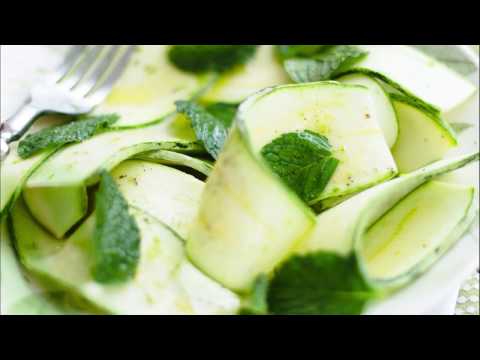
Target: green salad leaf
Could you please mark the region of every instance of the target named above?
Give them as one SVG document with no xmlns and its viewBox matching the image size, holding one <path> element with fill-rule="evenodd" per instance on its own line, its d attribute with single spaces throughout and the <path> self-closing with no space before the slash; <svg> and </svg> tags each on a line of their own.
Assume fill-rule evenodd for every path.
<svg viewBox="0 0 480 360">
<path fill-rule="evenodd" d="M 54 148 L 71 143 L 77 143 L 87 139 L 111 127 L 120 117 L 115 114 L 105 114 L 107 115 L 91 116 L 68 123 L 68 124 L 50 127 L 28 135 L 20 141 L 17 150 L 19 156 L 24 159 L 29 157 L 43 150 Z"/>
<path fill-rule="evenodd" d="M 314 132 L 307 130 L 288 133 L 282 135 L 263 147 L 261 153 L 263 157 L 275 173 L 307 203 L 317 198 L 325 188 L 336 169 L 339 161 L 332 156 L 331 147 L 327 138 Z"/>
<path fill-rule="evenodd" d="M 284 66 L 291 79 L 297 83 L 329 80 L 333 78 L 337 75 L 347 70 L 365 57 L 368 53 L 356 47 L 349 45 L 333 45 L 325 47 L 319 52 L 307 58 L 292 58 L 288 59 L 284 62 Z"/>
<path fill-rule="evenodd" d="M 191 101 L 176 101 L 177 112 L 184 114 L 190 119 L 192 126 L 198 140 L 200 140 L 209 154 L 216 159 L 220 152 L 228 135 L 229 129 L 233 121 L 237 109 L 237 105 L 221 103 L 212 104 L 205 107 Z"/>
<path fill-rule="evenodd" d="M 175 66 L 184 71 L 195 73 L 203 73 L 211 71 L 216 72 L 224 72 L 238 65 L 244 64 L 254 56 L 258 45 L 174 45 L 169 49 L 168 58 Z"/>
<path fill-rule="evenodd" d="M 108 172 L 103 171 L 100 176 L 100 186 L 96 196 L 96 226 L 93 241 L 93 256 L 94 260 L 92 272 L 94 278 L 97 282 L 107 284 L 124 282 L 134 277 L 140 256 L 140 231 L 134 218 L 129 212 L 128 204 L 119 190 L 112 176 Z"/>
<path fill-rule="evenodd" d="M 270 313 L 275 314 L 336 314 L 340 315 L 351 314 L 360 314 L 363 310 L 366 303 L 375 297 L 375 293 L 365 281 L 358 267 L 356 259 L 353 255 L 345 257 L 332 253 L 321 251 L 301 256 L 293 256 L 284 263 L 280 267 L 275 273 L 269 285 L 267 300 Z"/>
</svg>

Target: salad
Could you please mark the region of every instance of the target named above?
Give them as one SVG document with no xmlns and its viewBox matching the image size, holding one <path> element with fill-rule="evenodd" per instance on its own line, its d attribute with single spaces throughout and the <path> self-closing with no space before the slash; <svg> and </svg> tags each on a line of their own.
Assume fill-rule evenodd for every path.
<svg viewBox="0 0 480 360">
<path fill-rule="evenodd" d="M 452 117 L 479 92 L 457 69 L 450 68 L 427 49 L 400 45 L 141 45 L 107 100 L 88 115 L 73 117 L 47 115 L 16 143 L 1 167 L 1 192 L 2 250 L 8 233 L 15 250 L 9 266 L 19 266 L 34 294 L 4 311 L 8 313 L 153 314 L 362 314 L 370 304 L 383 301 L 416 281 L 449 252 L 478 219 L 478 151 L 463 146 L 461 134 L 474 125 Z"/>
</svg>

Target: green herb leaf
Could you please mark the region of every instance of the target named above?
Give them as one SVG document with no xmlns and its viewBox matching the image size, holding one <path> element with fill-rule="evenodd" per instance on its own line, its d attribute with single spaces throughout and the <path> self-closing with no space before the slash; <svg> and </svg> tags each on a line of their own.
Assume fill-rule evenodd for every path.
<svg viewBox="0 0 480 360">
<path fill-rule="evenodd" d="M 330 45 L 277 45 L 276 48 L 277 53 L 281 60 L 284 60 L 292 58 L 297 58 L 310 57 L 324 50 Z"/>
<path fill-rule="evenodd" d="M 168 55 L 170 61 L 181 70 L 196 73 L 202 73 L 210 71 L 217 72 L 224 72 L 238 65 L 244 64 L 254 56 L 258 45 L 175 45 L 170 48 Z"/>
<path fill-rule="evenodd" d="M 271 314 L 337 314 L 341 315 L 361 313 L 367 301 L 371 300 L 376 295 L 364 280 L 358 268 L 357 261 L 354 256 L 345 257 L 335 254 L 320 251 L 302 256 L 293 256 L 283 264 L 275 273 L 270 283 L 268 294 L 268 304 Z"/>
<path fill-rule="evenodd" d="M 119 116 L 115 114 L 109 114 L 105 115 L 93 116 L 81 120 L 77 120 L 67 124 L 44 129 L 32 134 L 30 134 L 20 141 L 17 150 L 20 157 L 24 159 L 29 157 L 43 150 L 57 147 L 71 143 L 77 143 L 89 138 L 107 129 L 119 119 Z"/>
<path fill-rule="evenodd" d="M 257 278 L 255 282 L 251 293 L 245 305 L 243 305 L 238 314 L 245 315 L 264 315 L 268 314 L 268 308 L 267 299 L 269 282 L 268 277 L 264 274 L 260 274 Z"/>
<path fill-rule="evenodd" d="M 348 45 L 327 46 L 323 51 L 307 59 L 301 58 L 294 58 L 286 60 L 284 64 L 285 69 L 293 81 L 298 83 L 320 81 L 332 79 L 338 74 L 347 70 L 367 55 L 367 53 L 357 47 Z"/>
<path fill-rule="evenodd" d="M 128 205 L 126 201 L 123 197 L 111 175 L 104 171 L 100 174 L 100 186 L 96 196 L 96 226 L 93 241 L 93 254 L 94 262 L 92 272 L 93 277 L 97 282 L 107 284 L 124 282 L 134 277 L 140 256 L 140 231 L 134 218 L 129 213 Z"/>
<path fill-rule="evenodd" d="M 456 123 L 451 123 L 449 124 L 454 131 L 458 134 L 469 128 L 473 127 L 473 125 L 469 123 L 459 122 L 454 122 Z"/>
<path fill-rule="evenodd" d="M 220 103 L 212 104 L 205 108 L 194 102 L 190 101 L 176 101 L 177 112 L 184 114 L 191 120 L 192 126 L 196 135 L 197 139 L 201 141 L 210 155 L 216 159 L 221 151 L 237 109 L 236 105 Z"/>
<path fill-rule="evenodd" d="M 308 202 L 317 198 L 325 188 L 334 172 L 338 164 L 338 160 L 332 157 L 331 148 L 327 138 L 308 130 L 303 131 L 288 133 L 282 135 L 263 147 L 261 153 L 264 158 L 275 173 L 279 175 L 287 185 L 293 189 L 304 201 Z"/>
</svg>

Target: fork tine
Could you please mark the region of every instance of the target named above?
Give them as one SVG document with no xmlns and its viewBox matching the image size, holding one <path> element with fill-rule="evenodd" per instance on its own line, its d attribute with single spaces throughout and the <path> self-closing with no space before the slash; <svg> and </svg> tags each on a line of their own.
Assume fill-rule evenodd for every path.
<svg viewBox="0 0 480 360">
<path fill-rule="evenodd" d="M 100 81 L 102 77 L 106 72 L 109 67 L 112 63 L 117 52 L 121 47 L 121 45 L 114 45 L 109 49 L 107 53 L 102 59 L 98 65 L 94 65 L 94 68 L 91 73 L 83 79 L 75 86 L 74 90 L 78 95 L 84 96 L 92 90 L 96 83 Z"/>
<path fill-rule="evenodd" d="M 97 104 L 103 101 L 109 93 L 112 87 L 121 75 L 123 71 L 129 62 L 131 57 L 135 50 L 136 46 L 131 44 L 128 48 L 117 62 L 112 70 L 106 79 L 102 82 L 98 88 L 94 89 L 87 95 L 90 100 Z"/>
<path fill-rule="evenodd" d="M 63 88 L 69 89 L 73 88 L 85 75 L 88 71 L 92 65 L 97 59 L 102 50 L 103 50 L 104 46 L 100 45 L 93 46 L 89 46 L 86 54 L 82 59 L 80 63 L 72 69 L 72 73 L 68 73 L 59 83 Z"/>
<path fill-rule="evenodd" d="M 65 57 L 59 66 L 48 76 L 47 81 L 56 82 L 63 78 L 78 61 L 82 56 L 86 48 L 86 45 L 73 45 L 69 50 L 65 56 Z"/>
</svg>

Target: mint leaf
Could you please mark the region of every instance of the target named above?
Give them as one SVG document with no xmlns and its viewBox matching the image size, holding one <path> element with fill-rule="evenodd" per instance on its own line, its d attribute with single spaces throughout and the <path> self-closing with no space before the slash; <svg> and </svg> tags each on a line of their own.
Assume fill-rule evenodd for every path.
<svg viewBox="0 0 480 360">
<path fill-rule="evenodd" d="M 93 241 L 93 254 L 94 262 L 92 270 L 92 275 L 97 282 L 107 284 L 123 282 L 133 278 L 139 261 L 140 253 L 140 231 L 134 218 L 129 214 L 128 205 L 126 201 L 123 197 L 111 175 L 104 171 L 100 174 L 100 186 L 96 196 L 96 226 Z"/>
<path fill-rule="evenodd" d="M 256 279 L 251 293 L 246 304 L 240 309 L 239 314 L 244 315 L 264 315 L 268 314 L 268 308 L 267 299 L 269 282 L 268 278 L 265 274 L 261 274 Z"/>
<path fill-rule="evenodd" d="M 80 142 L 93 136 L 107 129 L 119 119 L 119 116 L 115 114 L 106 114 L 108 115 L 90 116 L 82 120 L 77 120 L 67 124 L 44 129 L 32 134 L 30 134 L 20 141 L 17 150 L 19 156 L 24 159 L 29 157 L 43 150 L 58 147 L 67 144 Z"/>
<path fill-rule="evenodd" d="M 265 160 L 276 174 L 305 201 L 309 202 L 317 198 L 327 185 L 338 164 L 338 160 L 332 157 L 331 148 L 327 138 L 308 130 L 303 131 L 288 133 L 282 135 L 263 147 L 261 153 Z"/>
<path fill-rule="evenodd" d="M 348 45 L 335 45 L 326 47 L 323 51 L 308 58 L 294 58 L 286 60 L 284 64 L 285 69 L 292 80 L 298 83 L 320 81 L 332 79 L 338 74 L 347 70 L 367 55 L 367 53 L 357 47 Z"/>
<path fill-rule="evenodd" d="M 276 45 L 276 51 L 280 59 L 285 60 L 290 58 L 303 57 L 310 57 L 320 52 L 330 45 Z"/>
<path fill-rule="evenodd" d="M 243 64 L 252 58 L 256 51 L 258 45 L 175 45 L 170 48 L 168 55 L 169 60 L 177 67 L 184 71 L 196 73 L 202 73 L 210 71 L 217 72 L 224 72 L 238 65 Z"/>
<path fill-rule="evenodd" d="M 364 280 L 358 266 L 356 258 L 352 255 L 346 258 L 336 254 L 321 251 L 303 256 L 293 256 L 283 264 L 275 273 L 270 283 L 267 297 L 270 314 L 336 314 L 340 315 L 361 313 L 367 301 L 376 295 Z"/>
<path fill-rule="evenodd" d="M 176 101 L 177 112 L 184 114 L 191 120 L 192 126 L 198 140 L 202 142 L 209 154 L 216 159 L 221 151 L 236 112 L 236 105 L 220 103 L 212 104 L 205 108 L 194 102 L 190 101 Z"/>
</svg>

